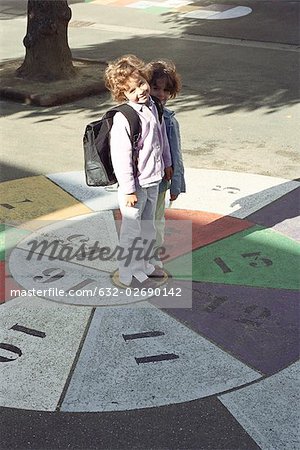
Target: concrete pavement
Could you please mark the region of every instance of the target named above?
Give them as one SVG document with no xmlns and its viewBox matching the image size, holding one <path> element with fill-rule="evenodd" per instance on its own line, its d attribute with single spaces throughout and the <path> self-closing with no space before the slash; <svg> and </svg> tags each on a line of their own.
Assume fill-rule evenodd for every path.
<svg viewBox="0 0 300 450">
<path fill-rule="evenodd" d="M 74 56 L 102 60 L 109 60 L 123 53 L 133 52 L 147 60 L 158 57 L 174 59 L 183 78 L 183 91 L 176 101 L 169 104 L 176 111 L 181 124 L 183 152 L 186 166 L 240 171 L 292 178 L 299 177 L 299 154 L 297 126 L 300 117 L 299 110 L 298 50 L 289 37 L 290 30 L 295 30 L 293 22 L 278 34 L 291 44 L 278 44 L 276 25 L 266 26 L 269 16 L 258 15 L 260 30 L 255 37 L 257 41 L 215 37 L 215 26 L 226 27 L 228 37 L 235 24 L 253 22 L 257 8 L 260 12 L 262 2 L 252 2 L 253 13 L 239 19 L 210 21 L 198 20 L 197 33 L 189 34 L 189 28 L 177 21 L 166 21 L 164 15 L 150 14 L 134 8 L 104 6 L 96 2 L 86 3 L 71 3 L 73 18 L 69 28 L 69 42 Z M 42 108 L 2 102 L 4 138 L 11 152 L 3 152 L 2 159 L 6 169 L 1 175 L 4 180 L 32 173 L 45 173 L 69 170 L 81 170 L 83 162 L 81 144 L 82 133 L 86 123 L 102 114 L 112 103 L 107 94 L 52 108 Z M 7 16 L 7 8 L 2 8 L 9 20 L 1 21 L 2 35 L 1 60 L 22 56 L 24 52 L 22 41 L 26 27 L 26 18 L 17 10 L 18 15 Z M 295 9 L 295 2 L 272 2 L 272 21 L 277 7 L 277 22 L 280 23 L 281 8 L 285 7 L 288 18 Z M 202 28 L 210 26 L 211 36 L 200 36 Z M 269 29 L 270 39 L 267 43 L 263 35 L 265 29 Z M 23 135 L 20 148 L 18 135 Z M 18 134 L 14 131 L 18 120 Z M 58 149 L 53 159 L 53 148 Z M 36 145 L 32 146 L 32 136 Z"/>
</svg>

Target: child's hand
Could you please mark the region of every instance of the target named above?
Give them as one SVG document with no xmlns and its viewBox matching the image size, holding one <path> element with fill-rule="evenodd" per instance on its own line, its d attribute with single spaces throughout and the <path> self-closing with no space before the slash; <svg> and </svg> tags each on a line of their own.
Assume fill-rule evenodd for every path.
<svg viewBox="0 0 300 450">
<path fill-rule="evenodd" d="M 136 192 L 135 192 L 131 194 L 126 194 L 125 197 L 125 206 L 130 207 L 134 206 L 137 202 L 138 199 L 137 198 Z"/>
<path fill-rule="evenodd" d="M 170 193 L 170 201 L 175 201 L 178 197 L 179 194 L 174 194 Z"/>
<path fill-rule="evenodd" d="M 165 175 L 164 178 L 168 181 L 170 181 L 173 175 L 173 170 L 172 166 L 165 168 L 164 171 Z"/>
</svg>

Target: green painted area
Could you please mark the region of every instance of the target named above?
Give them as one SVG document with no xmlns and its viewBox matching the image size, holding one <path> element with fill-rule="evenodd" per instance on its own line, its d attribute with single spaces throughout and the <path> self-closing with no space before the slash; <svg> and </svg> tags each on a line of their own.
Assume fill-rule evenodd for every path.
<svg viewBox="0 0 300 450">
<path fill-rule="evenodd" d="M 257 226 L 251 228 L 197 250 L 192 253 L 193 267 L 192 272 L 194 281 L 221 283 L 233 285 L 243 285 L 259 287 L 267 287 L 297 290 L 300 284 L 300 244 L 293 240 L 272 230 Z M 189 279 L 182 270 L 190 256 L 185 255 L 169 263 L 165 264 L 165 268 L 176 278 L 183 279 Z"/>
<path fill-rule="evenodd" d="M 0 261 L 4 261 L 6 256 L 7 256 L 12 249 L 16 247 L 17 243 L 24 237 L 31 233 L 32 232 L 28 231 L 9 226 L 4 224 L 0 224 Z"/>
</svg>

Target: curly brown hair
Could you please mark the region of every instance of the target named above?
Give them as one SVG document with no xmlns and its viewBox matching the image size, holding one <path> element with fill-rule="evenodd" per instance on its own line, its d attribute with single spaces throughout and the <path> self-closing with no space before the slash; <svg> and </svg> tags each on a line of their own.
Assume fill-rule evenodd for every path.
<svg viewBox="0 0 300 450">
<path fill-rule="evenodd" d="M 146 66 L 148 82 L 149 82 L 150 86 L 154 84 L 158 79 L 166 79 L 166 86 L 170 93 L 170 98 L 175 98 L 180 91 L 182 86 L 181 82 L 181 78 L 177 71 L 175 64 L 170 60 L 156 60 L 149 62 Z"/>
<path fill-rule="evenodd" d="M 104 77 L 105 85 L 110 92 L 113 98 L 118 102 L 123 102 L 127 97 L 123 94 L 126 90 L 128 81 L 130 77 L 134 77 L 140 74 L 143 78 L 147 79 L 147 72 L 145 68 L 145 62 L 134 55 L 128 54 L 129 55 L 124 55 L 117 59 L 113 61 L 109 62 L 108 67 L 106 68 Z"/>
</svg>

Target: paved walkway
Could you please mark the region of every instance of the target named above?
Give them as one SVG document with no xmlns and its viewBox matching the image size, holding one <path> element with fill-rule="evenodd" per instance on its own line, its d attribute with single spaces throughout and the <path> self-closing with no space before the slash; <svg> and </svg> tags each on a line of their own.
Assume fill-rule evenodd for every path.
<svg viewBox="0 0 300 450">
<path fill-rule="evenodd" d="M 147 60 L 154 58 L 170 58 L 175 61 L 183 80 L 183 93 L 174 101 L 170 102 L 170 107 L 174 109 L 181 124 L 184 160 L 186 167 L 203 168 L 253 173 L 290 179 L 298 178 L 300 165 L 298 128 L 299 118 L 299 83 L 297 69 L 299 48 L 286 38 L 295 28 L 293 21 L 287 22 L 287 16 L 291 18 L 296 2 L 281 2 L 273 1 L 268 13 L 264 11 L 271 2 L 251 2 L 252 13 L 240 18 L 221 20 L 186 19 L 169 21 L 165 14 L 151 14 L 141 9 L 89 3 L 71 3 L 73 17 L 69 27 L 69 42 L 74 56 L 99 60 L 110 60 L 130 51 Z M 81 170 L 83 165 L 81 142 L 85 124 L 98 117 L 113 104 L 108 95 L 100 95 L 53 108 L 37 107 L 1 101 L 2 117 L 1 121 L 9 151 L 2 153 L 4 168 L 1 173 L 2 181 L 32 175 Z M 24 55 L 23 39 L 26 28 L 26 19 L 24 15 L 4 15 L 7 19 L 1 21 L 2 35 L 0 57 L 2 61 Z M 255 40 L 234 38 L 230 33 L 247 25 L 247 29 L 255 25 L 256 29 Z M 279 32 L 279 25 L 282 21 L 280 12 L 283 6 L 290 12 L 285 15 L 285 27 Z M 216 31 L 217 25 L 219 30 L 226 28 L 227 38 L 221 37 Z M 283 36 L 282 42 L 288 40 L 289 44 L 277 43 L 276 36 Z M 210 26 L 210 35 L 202 34 L 202 29 Z M 262 34 L 267 32 L 271 35 L 267 42 Z M 269 24 L 270 13 L 274 21 Z M 22 135 L 22 146 L 18 137 Z"/>
</svg>

